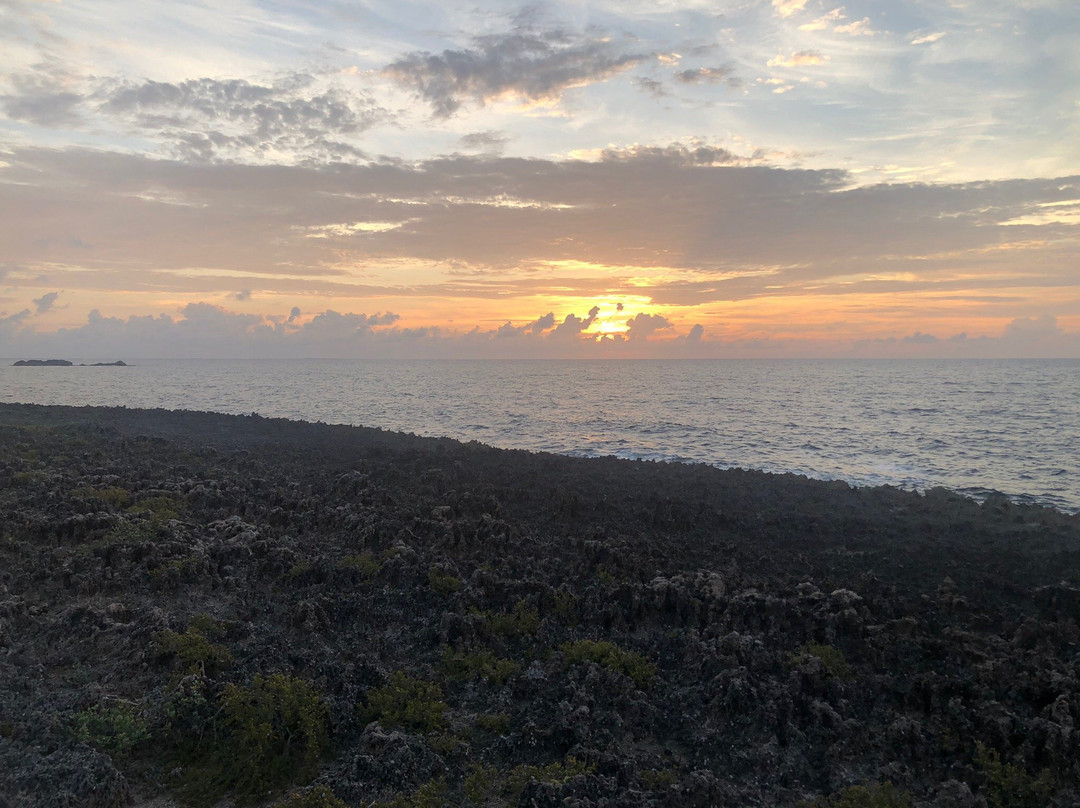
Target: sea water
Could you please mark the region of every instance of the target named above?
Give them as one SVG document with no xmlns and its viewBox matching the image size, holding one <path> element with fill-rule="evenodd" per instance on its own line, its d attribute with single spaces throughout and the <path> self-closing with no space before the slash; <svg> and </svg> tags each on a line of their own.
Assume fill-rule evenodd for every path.
<svg viewBox="0 0 1080 808">
<path fill-rule="evenodd" d="M 10 367 L 10 360 L 0 365 L 0 401 L 68 405 L 97 405 L 202 410 L 370 426 L 507 447 L 585 456 L 606 455 L 645 460 L 696 462 L 844 480 L 856 485 L 890 485 L 922 490 L 940 485 L 979 499 L 998 491 L 1012 498 L 1080 513 L 1080 360 L 840 360 L 524 361 L 134 360 L 131 367 Z"/>
</svg>

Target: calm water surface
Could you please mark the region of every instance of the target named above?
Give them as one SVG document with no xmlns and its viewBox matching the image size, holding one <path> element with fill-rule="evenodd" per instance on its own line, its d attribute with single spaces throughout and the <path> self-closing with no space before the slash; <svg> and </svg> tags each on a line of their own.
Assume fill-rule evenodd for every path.
<svg viewBox="0 0 1080 808">
<path fill-rule="evenodd" d="M 870 485 L 887 484 L 919 489 L 944 486 L 978 498 L 997 490 L 1019 500 L 1042 502 L 1072 512 L 1080 511 L 1080 360 L 923 360 L 513 361 L 441 362 L 298 360 L 143 360 L 127 368 L 13 368 L 9 360 L 0 367 L 0 401 L 194 409 L 361 425 L 482 442 L 498 446 L 572 454 L 702 462 L 724 467 L 746 467 Z"/>
</svg>

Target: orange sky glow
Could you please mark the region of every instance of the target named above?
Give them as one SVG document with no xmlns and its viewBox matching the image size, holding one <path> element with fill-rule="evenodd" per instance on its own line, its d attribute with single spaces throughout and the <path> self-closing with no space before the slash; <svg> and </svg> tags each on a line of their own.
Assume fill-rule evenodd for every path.
<svg viewBox="0 0 1080 808">
<path fill-rule="evenodd" d="M 79 0 L 56 4 L 19 0 L 0 6 L 5 62 L 0 89 L 0 355 L 82 351 L 100 355 L 496 358 L 819 356 L 1080 356 L 1080 108 L 1073 102 L 1080 66 L 1070 55 L 1078 22 L 1068 3 L 865 4 L 718 2 L 548 4 L 528 11 L 501 0 L 430 5 L 422 27 L 395 5 L 376 2 L 343 17 L 331 7 L 246 1 L 226 8 Z"/>
</svg>

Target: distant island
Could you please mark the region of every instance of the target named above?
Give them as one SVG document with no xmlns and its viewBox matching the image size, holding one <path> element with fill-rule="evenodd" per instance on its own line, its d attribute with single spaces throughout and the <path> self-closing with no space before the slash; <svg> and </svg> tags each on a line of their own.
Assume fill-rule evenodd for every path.
<svg viewBox="0 0 1080 808">
<path fill-rule="evenodd" d="M 55 366 L 72 366 L 75 364 L 69 360 L 57 359 L 50 359 L 46 360 L 36 359 L 18 360 L 12 364 L 17 367 L 22 366 L 36 367 Z M 89 365 L 85 363 L 80 363 L 79 367 L 125 367 L 128 365 L 121 359 L 111 363 L 103 362 L 94 363 Z"/>
</svg>

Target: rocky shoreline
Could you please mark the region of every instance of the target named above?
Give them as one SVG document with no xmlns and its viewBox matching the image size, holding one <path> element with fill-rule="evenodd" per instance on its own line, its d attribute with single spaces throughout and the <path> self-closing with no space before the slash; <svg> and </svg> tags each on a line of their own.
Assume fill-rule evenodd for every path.
<svg viewBox="0 0 1080 808">
<path fill-rule="evenodd" d="M 2 404 L 0 422 L 0 806 L 243 805 L 334 806 L 918 806 L 949 808 L 1074 806 L 1080 799 L 1080 517 L 997 498 L 979 504 L 942 490 L 919 493 L 700 466 L 560 457 L 357 428 L 203 413 Z"/>
</svg>

